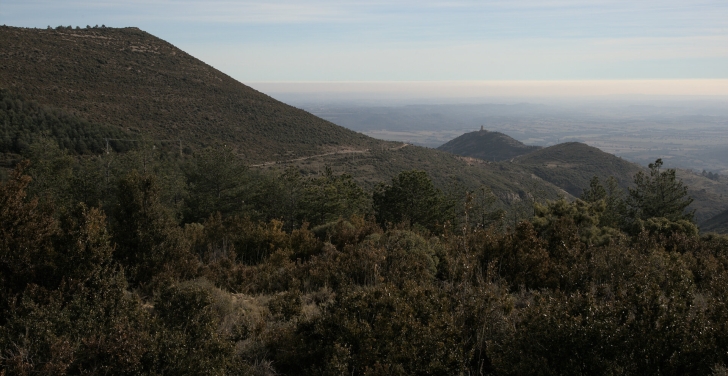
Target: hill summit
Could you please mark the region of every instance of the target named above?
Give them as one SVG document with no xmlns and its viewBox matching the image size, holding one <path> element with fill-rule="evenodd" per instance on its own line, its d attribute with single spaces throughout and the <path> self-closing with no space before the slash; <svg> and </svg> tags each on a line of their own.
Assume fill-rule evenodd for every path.
<svg viewBox="0 0 728 376">
<path fill-rule="evenodd" d="M 515 157 L 532 152 L 541 148 L 538 146 L 528 146 L 503 133 L 485 130 L 481 128 L 481 130 L 464 134 L 440 146 L 436 149 L 467 157 L 472 157 L 490 161 L 500 161 L 509 160 Z"/>
<path fill-rule="evenodd" d="M 587 187 L 591 178 L 595 176 L 604 181 L 609 177 L 614 177 L 624 189 L 629 185 L 634 175 L 641 170 L 639 166 L 596 148 L 583 143 L 575 142 L 567 142 L 541 149 L 514 159 L 514 163 L 530 168 L 535 175 L 560 187 L 571 194 L 578 197 L 582 192 L 583 188 Z"/>
</svg>

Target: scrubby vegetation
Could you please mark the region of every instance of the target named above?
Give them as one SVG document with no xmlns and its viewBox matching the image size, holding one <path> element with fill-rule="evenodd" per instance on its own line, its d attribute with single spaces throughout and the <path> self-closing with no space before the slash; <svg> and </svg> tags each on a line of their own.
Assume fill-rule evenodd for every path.
<svg viewBox="0 0 728 376">
<path fill-rule="evenodd" d="M 539 150 L 514 163 L 465 162 L 447 153 L 369 139 L 287 106 L 238 83 L 170 45 L 137 29 L 0 29 L 7 47 L 0 51 L 2 91 L 0 149 L 3 154 L 0 184 L 0 375 L 126 374 L 381 375 L 640 374 L 725 374 L 728 327 L 728 237 L 700 233 L 694 223 L 685 185 L 658 160 L 643 173 L 577 144 Z M 184 152 L 152 141 L 172 136 L 185 140 Z M 135 146 L 107 145 L 101 140 L 131 136 Z M 352 149 L 350 155 L 329 154 L 331 147 Z M 627 190 L 624 173 L 635 170 Z"/>
<path fill-rule="evenodd" d="M 717 374 L 725 370 L 728 323 L 728 237 L 700 234 L 685 209 L 689 201 L 682 183 L 658 161 L 648 171 L 635 175 L 633 189 L 624 192 L 615 181 L 593 179 L 579 200 L 536 201 L 516 217 L 493 205 L 496 199 L 487 188 L 477 191 L 435 188 L 426 172 L 406 171 L 368 193 L 347 176 L 327 170 L 312 178 L 291 169 L 268 173 L 246 168 L 226 149 L 209 149 L 184 159 L 163 150 L 74 158 L 47 139 L 42 146 L 30 145 L 32 162 L 21 162 L 0 187 L 0 374 L 360 374 Z"/>
<path fill-rule="evenodd" d="M 34 29 L 0 26 L 0 40 L 4 41 L 0 55 L 0 86 L 26 98 L 76 115 L 94 124 L 102 124 L 118 130 L 155 139 L 181 139 L 185 146 L 195 149 L 226 144 L 232 147 L 250 162 L 288 159 L 297 156 L 325 153 L 336 147 L 367 148 L 373 140 L 363 135 L 335 125 L 301 110 L 289 106 L 246 86 L 168 43 L 136 28 Z"/>
<path fill-rule="evenodd" d="M 314 176 L 329 166 L 335 175 L 348 174 L 362 187 L 369 189 L 396 176 L 401 171 L 410 169 L 425 170 L 439 189 L 455 182 L 475 191 L 482 185 L 488 185 L 503 208 L 527 200 L 556 199 L 560 193 L 571 199 L 578 196 L 594 174 L 603 180 L 613 175 L 624 189 L 640 167 L 582 144 L 572 143 L 541 149 L 508 162 L 492 163 L 424 148 L 377 140 L 338 126 L 280 102 L 235 80 L 164 41 L 136 28 L 114 28 L 101 26 L 80 28 L 64 26 L 36 29 L 0 26 L 0 39 L 4 42 L 0 54 L 0 87 L 5 105 L 0 107 L 0 167 L 13 166 L 30 151 L 29 146 L 43 138 L 52 139 L 64 150 L 71 150 L 75 154 L 97 154 L 106 148 L 106 139 L 111 139 L 109 147 L 115 151 L 138 150 L 152 146 L 191 155 L 209 148 L 227 147 L 247 164 L 259 168 L 294 167 L 304 176 Z M 705 181 L 713 183 L 708 174 L 700 184 L 691 184 L 696 219 L 700 224 L 726 210 L 722 196 L 725 190 L 722 185 L 704 186 Z M 528 149 L 504 135 L 488 132 L 494 142 L 483 158 L 492 159 L 491 150 L 510 157 L 508 150 L 524 152 Z M 467 142 L 460 147 L 474 146 Z"/>
<path fill-rule="evenodd" d="M 0 89 L 0 123 L 2 127 L 0 131 L 0 152 L 17 154 L 21 155 L 29 153 L 30 145 L 45 139 L 52 139 L 63 149 L 69 150 L 77 154 L 99 154 L 107 149 L 106 139 L 110 150 L 121 151 L 127 151 L 131 148 L 122 141 L 117 140 L 130 138 L 128 134 L 117 128 L 94 124 L 58 109 L 44 107 L 35 102 L 26 100 L 20 96 L 16 95 L 5 89 Z"/>
</svg>

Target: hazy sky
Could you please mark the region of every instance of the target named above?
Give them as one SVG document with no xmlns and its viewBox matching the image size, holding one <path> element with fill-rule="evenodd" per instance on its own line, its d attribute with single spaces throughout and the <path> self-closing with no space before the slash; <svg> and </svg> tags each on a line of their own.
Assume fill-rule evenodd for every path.
<svg viewBox="0 0 728 376">
<path fill-rule="evenodd" d="M 412 1 L 284 0 L 250 1 L 220 0 L 194 1 L 152 0 L 0 0 L 0 24 L 30 27 L 73 25 L 137 26 L 189 52 L 200 59 L 245 83 L 276 82 L 307 82 L 498 81 L 625 80 L 728 79 L 728 0 L 641 0 L 615 1 L 583 0 Z M 714 81 L 712 90 L 728 92 L 727 81 Z"/>
</svg>

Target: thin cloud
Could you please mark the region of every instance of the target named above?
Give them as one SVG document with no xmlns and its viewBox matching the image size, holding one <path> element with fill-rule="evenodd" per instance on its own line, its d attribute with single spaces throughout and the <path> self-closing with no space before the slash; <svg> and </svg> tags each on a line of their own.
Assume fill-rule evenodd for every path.
<svg viewBox="0 0 728 376">
<path fill-rule="evenodd" d="M 61 13 L 73 9 L 87 13 L 104 12 L 113 17 L 125 19 L 132 17 L 138 19 L 155 20 L 167 22 L 185 22 L 206 23 L 217 22 L 247 24 L 273 23 L 330 22 L 345 22 L 352 19 L 355 14 L 350 7 L 338 2 L 318 1 L 201 1 L 184 1 L 160 0 L 142 1 L 138 0 L 120 1 L 116 0 L 98 1 L 74 1 L 68 2 L 29 0 L 22 1 L 8 0 L 0 14 L 28 13 L 33 11 Z"/>
<path fill-rule="evenodd" d="M 105 24 L 109 26 L 138 26 L 172 43 L 241 80 L 391 80 L 637 78 L 728 78 L 728 2 L 710 0 L 517 0 L 478 1 L 406 0 L 393 1 L 299 0 L 236 1 L 230 0 L 193 1 L 189 0 L 71 0 L 0 0 L 0 23 L 22 26 Z"/>
<path fill-rule="evenodd" d="M 507 80 L 489 81 L 457 81 L 387 82 L 249 82 L 252 87 L 270 94 L 296 94 L 305 95 L 320 94 L 335 100 L 346 94 L 355 94 L 373 99 L 389 96 L 401 99 L 412 98 L 465 98 L 537 96 L 552 97 L 556 96 L 565 97 L 618 95 L 653 95 L 657 96 L 676 95 L 728 96 L 728 80 L 579 80 L 545 81 L 511 81 Z"/>
<path fill-rule="evenodd" d="M 127 1 L 111 0 L 92 1 L 4 0 L 2 13 L 42 12 L 62 12 L 72 9 L 91 12 L 116 12 L 120 18 L 132 16 L 162 21 L 199 22 L 203 23 L 218 22 L 244 24 L 327 23 L 365 22 L 374 23 L 401 22 L 429 22 L 460 17 L 469 22 L 474 22 L 477 17 L 496 15 L 507 20 L 532 19 L 563 21 L 583 17 L 599 16 L 608 22 L 611 16 L 630 22 L 635 18 L 648 23 L 656 18 L 674 21 L 687 20 L 709 20 L 712 24 L 723 21 L 728 14 L 728 5 L 723 1 L 699 0 L 688 2 L 681 0 L 647 1 L 613 1 L 556 0 L 463 1 L 405 0 L 395 1 L 297 0 L 242 1 L 222 0 L 199 1 L 185 0 L 152 0 L 148 1 L 132 0 Z"/>
</svg>

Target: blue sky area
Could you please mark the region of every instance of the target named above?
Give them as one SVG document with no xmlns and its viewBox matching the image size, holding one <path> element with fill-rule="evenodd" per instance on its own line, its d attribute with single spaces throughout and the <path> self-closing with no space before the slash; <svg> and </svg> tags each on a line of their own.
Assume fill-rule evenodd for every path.
<svg viewBox="0 0 728 376">
<path fill-rule="evenodd" d="M 335 0 L 204 1 L 24 0 L 1 0 L 0 5 L 0 24 L 28 27 L 105 25 L 115 27 L 136 26 L 166 40 L 243 82 L 312 82 L 507 81 L 728 79 L 728 1 L 699 0 L 621 1 L 523 0 L 501 1 L 357 1 Z"/>
</svg>

